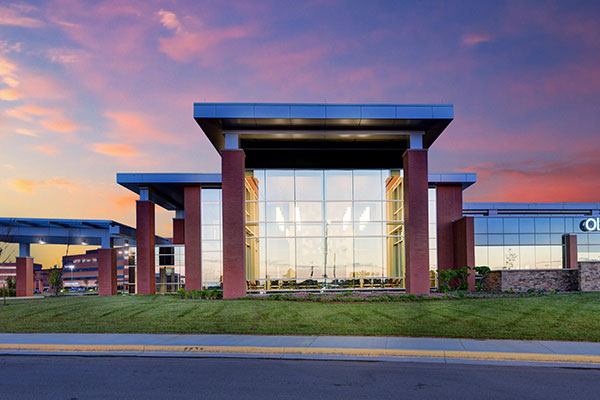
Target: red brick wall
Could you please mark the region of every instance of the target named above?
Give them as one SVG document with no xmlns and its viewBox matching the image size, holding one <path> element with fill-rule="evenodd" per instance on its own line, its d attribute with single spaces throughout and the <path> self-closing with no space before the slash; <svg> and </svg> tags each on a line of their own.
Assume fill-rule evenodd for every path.
<svg viewBox="0 0 600 400">
<path fill-rule="evenodd" d="M 33 296 L 34 288 L 34 281 L 33 258 L 29 257 L 16 257 L 16 297 L 24 297 Z"/>
<path fill-rule="evenodd" d="M 428 230 L 428 179 L 427 150 L 407 150 L 404 155 L 404 204 L 406 271 L 406 289 L 408 293 L 426 294 L 430 293 Z"/>
<path fill-rule="evenodd" d="M 184 189 L 184 204 L 185 226 L 185 277 L 186 281 L 185 285 L 187 290 L 202 290 L 201 243 L 201 190 L 200 186 L 186 186 Z"/>
<path fill-rule="evenodd" d="M 185 242 L 185 227 L 184 229 L 185 219 L 183 218 L 173 218 L 173 243 L 176 244 L 184 244 Z"/>
<path fill-rule="evenodd" d="M 225 299 L 235 299 L 246 295 L 246 259 L 245 224 L 245 156 L 243 150 L 222 150 L 222 191 L 223 245 L 223 294 Z"/>
<path fill-rule="evenodd" d="M 155 205 L 151 201 L 141 200 L 136 201 L 136 217 L 137 239 L 137 294 L 155 294 L 156 290 L 155 267 Z"/>
<path fill-rule="evenodd" d="M 454 250 L 454 263 L 455 268 L 461 268 L 466 266 L 471 268 L 475 268 L 474 235 L 474 218 L 469 216 L 461 218 L 453 222 Z M 468 279 L 469 290 L 474 291 L 475 289 L 475 272 L 471 269 Z"/>
<path fill-rule="evenodd" d="M 462 217 L 462 185 L 440 185 L 436 189 L 437 239 L 438 270 L 455 268 L 460 266 L 455 265 L 454 249 L 455 243 L 453 222 Z"/>
<path fill-rule="evenodd" d="M 98 294 L 102 296 L 117 295 L 117 250 L 113 249 L 103 249 L 98 250 L 97 256 L 98 262 Z"/>
</svg>

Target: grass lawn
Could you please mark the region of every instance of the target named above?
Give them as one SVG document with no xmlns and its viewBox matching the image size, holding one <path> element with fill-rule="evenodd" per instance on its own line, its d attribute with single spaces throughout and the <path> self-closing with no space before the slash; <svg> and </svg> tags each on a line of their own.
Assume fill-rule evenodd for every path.
<svg viewBox="0 0 600 400">
<path fill-rule="evenodd" d="M 0 332 L 62 332 L 85 333 L 107 332 L 120 333 L 226 333 L 249 334 L 350 335 L 418 336 L 437 337 L 568 340 L 589 341 L 600 341 L 600 293 L 575 293 L 523 298 L 466 299 L 462 300 L 382 303 L 315 303 L 267 300 L 184 300 L 174 296 L 68 296 L 38 300 L 10 300 L 8 306 L 0 308 Z"/>
</svg>

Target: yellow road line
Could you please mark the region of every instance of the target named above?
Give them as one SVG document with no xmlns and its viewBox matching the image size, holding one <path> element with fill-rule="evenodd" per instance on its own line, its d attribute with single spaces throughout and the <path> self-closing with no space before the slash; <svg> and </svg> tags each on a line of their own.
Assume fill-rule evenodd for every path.
<svg viewBox="0 0 600 400">
<path fill-rule="evenodd" d="M 249 346 L 195 346 L 173 345 L 99 345 L 77 344 L 0 344 L 0 352 L 16 352 L 20 351 L 54 353 L 173 353 L 196 354 L 240 354 L 263 355 L 301 355 L 334 356 L 377 357 L 402 358 L 457 359 L 465 360 L 562 363 L 592 364 L 600 366 L 600 356 L 590 355 L 526 353 L 465 351 L 420 350 L 386 349 L 345 348 L 303 347 L 271 347 Z"/>
</svg>

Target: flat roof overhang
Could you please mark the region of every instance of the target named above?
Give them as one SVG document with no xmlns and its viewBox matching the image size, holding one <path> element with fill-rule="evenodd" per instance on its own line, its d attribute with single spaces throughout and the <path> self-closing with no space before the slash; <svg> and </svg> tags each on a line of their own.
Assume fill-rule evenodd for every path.
<svg viewBox="0 0 600 400">
<path fill-rule="evenodd" d="M 0 218 L 0 241 L 8 243 L 77 245 L 104 246 L 111 243 L 114 247 L 123 246 L 134 246 L 136 242 L 136 229 L 112 220 L 53 219 L 35 218 Z M 171 244 L 168 240 L 156 235 L 156 244 Z"/>
<path fill-rule="evenodd" d="M 149 188 L 150 200 L 156 204 L 168 210 L 184 210 L 184 187 L 190 185 L 196 185 L 206 188 L 218 189 L 222 188 L 222 174 L 198 173 L 117 173 L 117 183 L 139 195 L 142 187 Z M 461 185 L 463 190 L 473 185 L 476 181 L 476 173 L 431 173 L 428 177 L 430 186 L 447 185 Z"/>
<path fill-rule="evenodd" d="M 199 173 L 117 173 L 117 183 L 139 195 L 141 188 L 148 188 L 151 201 L 167 210 L 184 210 L 184 187 L 189 186 L 198 185 L 204 188 L 221 188 L 221 174 Z"/>
<path fill-rule="evenodd" d="M 409 136 L 411 132 L 423 132 L 423 147 L 428 149 L 453 119 L 453 105 L 337 104 L 272 103 L 194 103 L 194 118 L 219 153 L 225 146 L 224 133 L 234 133 L 238 135 L 241 148 L 245 151 L 247 168 L 399 168 L 402 164 L 402 154 L 409 146 Z"/>
</svg>

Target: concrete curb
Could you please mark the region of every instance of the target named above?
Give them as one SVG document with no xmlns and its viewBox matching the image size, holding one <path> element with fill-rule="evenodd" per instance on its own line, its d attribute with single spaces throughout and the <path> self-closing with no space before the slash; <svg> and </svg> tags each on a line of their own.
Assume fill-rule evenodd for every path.
<svg viewBox="0 0 600 400">
<path fill-rule="evenodd" d="M 303 347 L 226 346 L 147 345 L 101 345 L 79 344 L 0 344 L 0 355 L 59 355 L 104 356 L 189 357 L 228 357 L 251 358 L 290 359 L 349 360 L 372 361 L 405 361 L 449 363 L 469 363 L 505 365 L 574 366 L 588 368 L 600 368 L 600 356 L 594 355 L 525 353 L 476 351 L 419 350 L 391 349 Z"/>
</svg>

